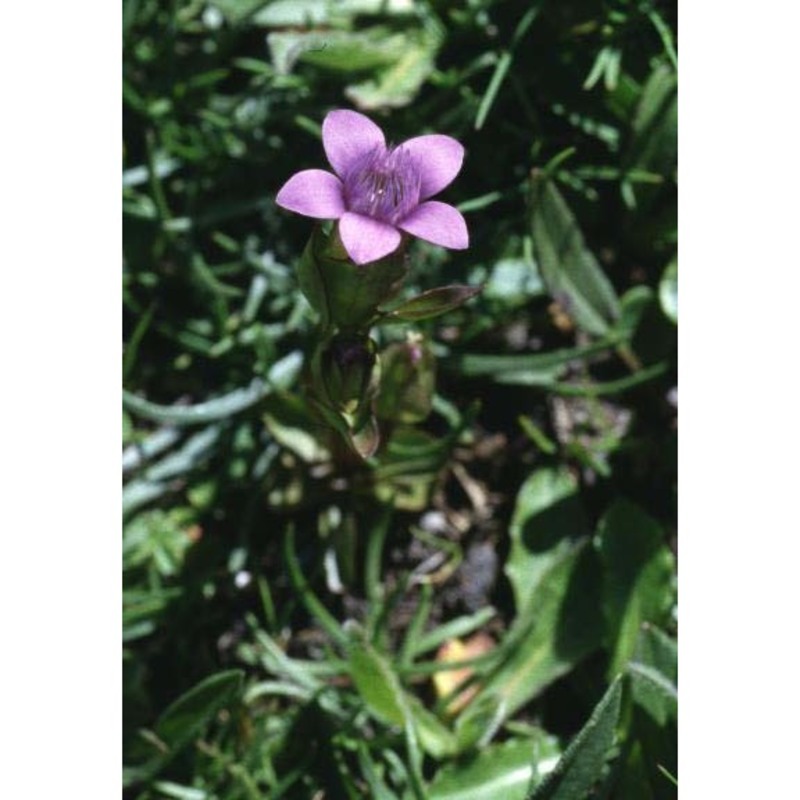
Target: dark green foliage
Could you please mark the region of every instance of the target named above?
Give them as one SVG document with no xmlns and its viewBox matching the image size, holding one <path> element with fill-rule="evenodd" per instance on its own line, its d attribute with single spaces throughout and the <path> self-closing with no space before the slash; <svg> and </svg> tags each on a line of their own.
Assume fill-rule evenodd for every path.
<svg viewBox="0 0 800 800">
<path fill-rule="evenodd" d="M 670 798 L 676 796 L 677 654 L 676 568 L 677 74 L 675 3 L 628 0 L 517 3 L 508 0 L 124 0 L 124 355 L 124 751 L 126 798 L 155 799 L 328 798 Z M 427 132 L 449 133 L 467 148 L 463 171 L 441 197 L 464 211 L 472 246 L 459 253 L 410 241 L 406 257 L 370 287 L 350 265 L 311 275 L 301 259 L 314 223 L 276 208 L 274 194 L 294 171 L 326 167 L 319 128 L 327 110 L 353 106 L 373 116 L 394 143 Z M 335 323 L 350 351 L 356 341 L 366 355 L 356 366 L 318 348 L 320 324 Z M 336 408 L 356 420 L 349 428 L 309 388 L 317 376 Z M 347 329 L 371 322 L 379 296 L 384 324 L 368 338 Z M 330 320 L 325 292 L 351 312 Z M 445 691 L 433 677 L 456 676 Z M 387 382 L 372 394 L 381 367 Z"/>
</svg>

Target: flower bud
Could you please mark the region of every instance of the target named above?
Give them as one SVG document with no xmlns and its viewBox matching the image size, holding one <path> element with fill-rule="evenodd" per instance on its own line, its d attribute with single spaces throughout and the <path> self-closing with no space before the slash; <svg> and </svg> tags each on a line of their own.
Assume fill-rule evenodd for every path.
<svg viewBox="0 0 800 800">
<path fill-rule="evenodd" d="M 319 369 L 320 377 L 326 399 L 331 406 L 341 412 L 354 415 L 372 393 L 374 384 L 377 346 L 371 338 L 364 336 L 338 335 L 332 338 L 320 355 Z"/>
<path fill-rule="evenodd" d="M 402 343 L 391 344 L 381 355 L 381 381 L 375 405 L 375 413 L 381 418 L 407 424 L 412 424 L 423 420 L 430 414 L 435 387 L 435 360 L 433 354 L 419 336 Z"/>
</svg>

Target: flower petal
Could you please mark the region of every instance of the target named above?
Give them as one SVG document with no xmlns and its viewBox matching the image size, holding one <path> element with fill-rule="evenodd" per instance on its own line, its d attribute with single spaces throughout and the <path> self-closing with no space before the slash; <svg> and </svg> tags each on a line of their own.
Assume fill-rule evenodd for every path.
<svg viewBox="0 0 800 800">
<path fill-rule="evenodd" d="M 464 156 L 464 148 L 458 141 L 448 135 L 433 134 L 411 138 L 400 146 L 411 153 L 421 174 L 421 186 L 420 197 L 424 200 L 438 193 L 453 181 L 461 168 Z"/>
<path fill-rule="evenodd" d="M 395 228 L 388 224 L 353 212 L 346 212 L 339 221 L 339 233 L 345 248 L 354 262 L 359 265 L 375 261 L 384 257 L 395 251 L 401 242 L 401 234 Z"/>
<path fill-rule="evenodd" d="M 338 219 L 346 210 L 343 198 L 343 187 L 339 178 L 328 172 L 316 169 L 297 172 L 285 183 L 276 196 L 276 203 L 286 209 L 310 217 L 324 219 Z"/>
<path fill-rule="evenodd" d="M 469 236 L 465 220 L 459 211 L 452 206 L 438 201 L 428 201 L 420 205 L 398 224 L 399 228 L 419 238 L 450 249 L 466 249 L 469 244 Z"/>
<path fill-rule="evenodd" d="M 335 110 L 328 113 L 322 124 L 322 133 L 323 145 L 329 162 L 340 177 L 344 177 L 352 164 L 366 151 L 379 147 L 385 149 L 385 141 L 384 134 L 378 126 L 365 116 L 357 112 L 348 110 Z"/>
</svg>

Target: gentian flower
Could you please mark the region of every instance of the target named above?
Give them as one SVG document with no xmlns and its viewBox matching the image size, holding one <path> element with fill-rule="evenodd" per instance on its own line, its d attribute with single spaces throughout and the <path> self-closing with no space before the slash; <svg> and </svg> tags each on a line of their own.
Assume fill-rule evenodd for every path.
<svg viewBox="0 0 800 800">
<path fill-rule="evenodd" d="M 279 191 L 275 202 L 283 208 L 312 218 L 338 220 L 339 234 L 345 249 L 355 264 L 362 265 L 388 256 L 400 246 L 404 232 L 449 249 L 466 249 L 469 241 L 466 224 L 460 212 L 451 205 L 430 199 L 451 183 L 461 169 L 464 147 L 452 137 L 436 134 L 415 137 L 397 146 L 387 146 L 383 131 L 363 114 L 348 110 L 333 110 L 325 117 L 322 127 L 323 146 L 334 173 L 318 169 L 304 170 L 293 175 Z"/>
</svg>

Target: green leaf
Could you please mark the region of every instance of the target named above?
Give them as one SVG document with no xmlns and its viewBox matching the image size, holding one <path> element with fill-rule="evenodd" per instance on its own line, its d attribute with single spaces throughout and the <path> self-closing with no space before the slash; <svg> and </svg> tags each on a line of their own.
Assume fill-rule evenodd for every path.
<svg viewBox="0 0 800 800">
<path fill-rule="evenodd" d="M 463 752 L 474 747 L 483 747 L 491 741 L 506 716 L 506 703 L 505 698 L 499 695 L 484 693 L 469 703 L 465 709 L 457 718 L 455 724 L 455 732 L 459 751 Z"/>
<path fill-rule="evenodd" d="M 486 626 L 497 614 L 496 608 L 486 607 L 470 615 L 462 616 L 438 626 L 429 632 L 420 636 L 408 644 L 409 653 L 415 657 L 435 649 L 439 647 L 449 639 L 462 638 Z"/>
<path fill-rule="evenodd" d="M 577 480 L 566 467 L 555 469 L 540 469 L 527 478 L 519 490 L 509 529 L 511 547 L 505 570 L 513 589 L 517 615 L 523 615 L 536 597 L 538 584 L 550 568 L 568 553 L 579 538 L 589 536 L 590 530 L 580 501 Z"/>
<path fill-rule="evenodd" d="M 430 27 L 408 31 L 405 35 L 403 54 L 390 66 L 380 71 L 374 78 L 358 84 L 349 86 L 345 91 L 346 96 L 361 110 L 368 111 L 390 108 L 399 108 L 407 105 L 413 101 L 423 84 L 435 69 L 435 57 L 442 39 L 441 32 L 436 28 Z"/>
<path fill-rule="evenodd" d="M 302 365 L 303 359 L 300 351 L 293 351 L 273 365 L 266 381 L 255 378 L 247 388 L 235 390 L 221 397 L 189 406 L 164 406 L 143 399 L 129 391 L 123 390 L 123 407 L 129 411 L 150 421 L 180 425 L 189 425 L 200 424 L 222 420 L 255 406 L 276 388 L 286 388 L 293 383 Z"/>
<path fill-rule="evenodd" d="M 430 756 L 437 760 L 441 760 L 451 757 L 457 753 L 459 748 L 456 738 L 452 731 L 447 727 L 414 696 L 407 696 L 407 706 L 421 746 Z"/>
<path fill-rule="evenodd" d="M 178 587 L 165 589 L 153 589 L 145 591 L 132 589 L 123 591 L 123 642 L 129 642 L 151 634 L 156 630 L 158 618 L 171 601 L 181 595 L 181 591 Z"/>
<path fill-rule="evenodd" d="M 450 285 L 429 290 L 403 303 L 391 310 L 389 316 L 406 321 L 417 321 L 434 318 L 461 306 L 481 292 L 481 287 L 476 287 L 461 285 Z"/>
<path fill-rule="evenodd" d="M 557 380 L 570 363 L 609 350 L 616 342 L 617 338 L 609 338 L 584 347 L 566 348 L 549 352 L 511 355 L 475 354 L 470 353 L 454 355 L 444 360 L 443 364 L 446 369 L 456 372 L 466 377 L 490 377 L 496 380 L 511 383 L 517 382 L 529 385 L 549 385 Z"/>
<path fill-rule="evenodd" d="M 615 743 L 615 730 L 619 720 L 622 695 L 622 677 L 617 677 L 596 706 L 589 720 L 570 744 L 553 771 L 549 773 L 538 787 L 528 795 L 528 800 L 583 800 L 600 777 Z"/>
<path fill-rule="evenodd" d="M 520 427 L 529 439 L 543 452 L 549 455 L 554 455 L 557 451 L 558 447 L 532 420 L 525 416 L 521 415 L 517 420 Z"/>
<path fill-rule="evenodd" d="M 677 324 L 678 318 L 678 267 L 677 256 L 670 261 L 665 269 L 659 283 L 659 298 L 662 309 L 664 313 L 673 323 Z"/>
<path fill-rule="evenodd" d="M 241 670 L 230 670 L 207 677 L 179 698 L 162 713 L 147 740 L 153 743 L 144 763 L 125 769 L 124 785 L 151 779 L 185 747 L 204 730 L 222 708 L 230 703 L 240 692 L 244 674 Z"/>
<path fill-rule="evenodd" d="M 237 389 L 221 397 L 191 406 L 164 406 L 143 399 L 123 389 L 123 404 L 126 409 L 135 414 L 151 421 L 181 425 L 201 424 L 222 419 L 254 406 L 271 392 L 271 386 L 257 378 L 245 389 Z"/>
<path fill-rule="evenodd" d="M 404 693 L 397 676 L 385 659 L 381 656 L 366 642 L 355 642 L 351 645 L 348 660 L 353 683 L 372 714 L 385 723 L 402 727 L 405 719 L 405 712 L 401 699 Z"/>
<path fill-rule="evenodd" d="M 182 785 L 176 783 L 165 781 L 156 781 L 153 785 L 154 789 L 159 792 L 161 796 L 178 800 L 208 800 L 209 795 L 205 790 Z"/>
<path fill-rule="evenodd" d="M 536 696 L 553 681 L 570 671 L 585 657 L 601 645 L 603 632 L 603 622 L 599 606 L 600 600 L 599 569 L 594 552 L 585 546 L 585 540 L 566 549 L 559 547 L 558 555 L 546 551 L 547 568 L 535 578 L 535 588 L 522 612 L 518 615 L 501 647 L 508 655 L 500 665 L 488 675 L 481 693 L 495 693 L 505 698 L 507 714 L 512 714 Z"/>
<path fill-rule="evenodd" d="M 534 738 L 514 739 L 502 744 L 490 746 L 481 750 L 473 756 L 448 765 L 438 771 L 427 788 L 429 800 L 512 800 L 524 800 L 528 788 L 538 769 L 548 768 L 557 758 L 559 751 L 556 739 L 542 732 Z"/>
<path fill-rule="evenodd" d="M 270 0 L 215 0 L 211 5 L 220 11 L 227 21 L 233 24 L 237 24 L 246 20 L 250 17 L 262 7 L 267 6 L 278 5 Z M 316 0 L 316 1 L 324 4 L 325 0 Z"/>
<path fill-rule="evenodd" d="M 189 742 L 210 722 L 220 709 L 231 702 L 240 690 L 244 675 L 241 670 L 231 670 L 215 674 L 203 680 L 168 707 L 159 719 L 154 730 L 160 739 L 175 749 Z"/>
<path fill-rule="evenodd" d="M 254 5 L 264 7 L 253 16 L 253 23 L 267 27 L 322 26 L 348 23 L 357 15 L 374 15 L 378 14 L 401 15 L 408 12 L 410 4 L 405 0 L 260 0 Z M 253 7 L 255 0 L 216 0 L 215 4 L 222 9 L 235 9 L 238 4 Z"/>
<path fill-rule="evenodd" d="M 484 286 L 483 296 L 486 300 L 494 301 L 499 305 L 511 308 L 523 306 L 533 298 L 542 295 L 545 290 L 541 277 L 536 266 L 532 260 L 520 257 L 501 259 L 494 265 Z"/>
<path fill-rule="evenodd" d="M 568 396 L 585 397 L 589 398 L 619 394 L 644 384 L 655 379 L 668 372 L 670 366 L 665 360 L 639 370 L 623 378 L 600 383 L 591 381 L 581 381 L 565 383 L 556 383 L 548 387 L 552 392 Z"/>
<path fill-rule="evenodd" d="M 600 522 L 597 542 L 604 570 L 603 609 L 609 635 L 609 644 L 612 655 L 609 667 L 609 676 L 618 673 L 633 654 L 642 623 L 647 622 L 659 623 L 669 613 L 673 600 L 674 557 L 664 544 L 664 532 L 657 522 L 634 505 L 624 500 L 618 500 L 609 510 Z"/>
<path fill-rule="evenodd" d="M 266 400 L 264 417 L 265 427 L 278 443 L 294 453 L 306 463 L 320 462 L 329 458 L 329 453 L 320 438 L 319 422 L 312 412 L 311 407 L 298 396 L 285 392 L 276 392 Z"/>
<path fill-rule="evenodd" d="M 620 311 L 619 301 L 610 282 L 592 253 L 587 247 L 577 221 L 553 182 L 543 172 L 536 170 L 531 177 L 531 219 L 534 253 L 543 279 L 552 297 L 559 302 L 578 327 L 593 335 L 602 336 L 607 333 L 611 324 L 618 318 Z"/>
<path fill-rule="evenodd" d="M 183 563 L 186 552 L 191 544 L 186 523 L 180 519 L 179 513 L 168 514 L 161 510 L 156 510 L 138 515 L 125 527 L 123 535 L 123 567 L 128 570 L 142 565 L 155 570 L 161 575 L 167 577 L 178 574 Z"/>
<path fill-rule="evenodd" d="M 645 709 L 661 727 L 669 720 L 677 720 L 677 643 L 661 630 L 649 625 L 644 625 L 640 631 L 633 657 L 628 663 L 627 670 L 631 679 L 632 694 L 634 701 Z"/>
<path fill-rule="evenodd" d="M 303 26 L 323 25 L 329 23 L 329 0 L 271 0 L 258 4 L 264 7 L 254 15 L 253 20 L 255 24 L 267 27 Z M 225 5 L 231 5 L 235 2 L 242 2 L 242 0 L 224 0 Z M 215 1 L 219 4 L 219 0 Z"/>
<path fill-rule="evenodd" d="M 627 158 L 629 168 L 666 175 L 674 166 L 677 154 L 677 76 L 669 66 L 661 64 L 653 70 L 644 87 L 632 124 L 633 136 Z"/>
<path fill-rule="evenodd" d="M 318 598 L 305 576 L 298 558 L 295 545 L 295 522 L 290 522 L 285 532 L 283 544 L 284 557 L 293 588 L 309 612 L 326 631 L 331 638 L 342 646 L 346 645 L 348 640 L 346 635 L 337 619 Z"/>
<path fill-rule="evenodd" d="M 635 286 L 628 290 L 621 298 L 621 312 L 615 328 L 621 340 L 628 342 L 632 340 L 647 310 L 655 300 L 654 291 L 648 286 Z"/>
<path fill-rule="evenodd" d="M 494 72 L 479 106 L 474 125 L 476 130 L 481 130 L 498 95 L 501 87 L 510 69 L 516 48 L 528 31 L 541 10 L 543 3 L 538 2 L 521 17 L 511 38 L 509 49 L 502 52 L 497 61 Z"/>
<path fill-rule="evenodd" d="M 424 341 L 410 342 L 412 341 L 391 343 L 380 355 L 380 382 L 374 405 L 376 414 L 379 418 L 406 424 L 413 424 L 425 420 L 431 412 L 436 382 L 436 361 L 430 346 Z"/>
<path fill-rule="evenodd" d="M 289 74 L 298 61 L 336 72 L 355 73 L 374 70 L 392 64 L 402 56 L 405 48 L 405 37 L 401 34 L 392 35 L 389 29 L 382 27 L 374 27 L 355 32 L 330 30 L 294 31 L 272 32 L 267 38 L 273 63 L 277 71 L 282 74 Z"/>
<path fill-rule="evenodd" d="M 456 751 L 455 736 L 415 698 L 407 695 L 400 684 L 399 678 L 386 659 L 365 641 L 354 641 L 351 645 L 348 659 L 352 680 L 362 699 L 372 714 L 382 722 L 407 729 L 411 728 L 414 741 L 418 740 L 423 749 L 435 758 L 442 758 Z"/>
</svg>

